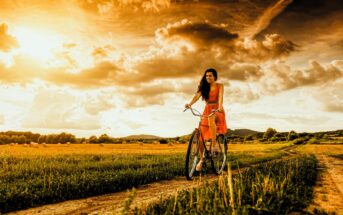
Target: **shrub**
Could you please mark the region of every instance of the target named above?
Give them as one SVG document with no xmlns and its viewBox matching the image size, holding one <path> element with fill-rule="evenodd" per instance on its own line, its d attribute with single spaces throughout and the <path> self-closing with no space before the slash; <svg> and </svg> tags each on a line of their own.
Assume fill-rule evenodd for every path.
<svg viewBox="0 0 343 215">
<path fill-rule="evenodd" d="M 303 144 L 305 143 L 305 139 L 303 138 L 298 138 L 294 140 L 293 143 L 294 145 L 298 145 Z"/>
<path fill-rule="evenodd" d="M 319 144 L 320 142 L 317 138 L 313 137 L 315 138 L 311 138 L 308 142 L 308 144 Z"/>
<path fill-rule="evenodd" d="M 244 141 L 252 141 L 253 140 L 253 136 L 251 135 L 246 136 L 244 137 Z"/>
<path fill-rule="evenodd" d="M 160 139 L 159 142 L 161 144 L 168 144 L 168 140 L 166 139 Z"/>
</svg>

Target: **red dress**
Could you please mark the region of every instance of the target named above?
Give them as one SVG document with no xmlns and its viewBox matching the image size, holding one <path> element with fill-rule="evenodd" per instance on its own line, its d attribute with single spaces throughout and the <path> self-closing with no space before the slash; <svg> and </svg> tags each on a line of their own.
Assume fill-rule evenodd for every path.
<svg viewBox="0 0 343 215">
<path fill-rule="evenodd" d="M 219 105 L 218 103 L 219 101 L 219 93 L 220 85 L 216 83 L 216 89 L 209 92 L 209 98 L 206 104 L 205 108 L 203 112 L 203 115 L 207 116 L 214 110 L 218 109 Z M 227 126 L 225 116 L 225 112 L 224 110 L 221 112 L 216 112 L 215 115 L 215 120 L 217 128 L 217 133 L 221 134 L 225 134 L 227 131 Z M 208 117 L 203 117 L 200 128 L 203 136 L 204 140 L 212 139 L 209 126 Z"/>
</svg>

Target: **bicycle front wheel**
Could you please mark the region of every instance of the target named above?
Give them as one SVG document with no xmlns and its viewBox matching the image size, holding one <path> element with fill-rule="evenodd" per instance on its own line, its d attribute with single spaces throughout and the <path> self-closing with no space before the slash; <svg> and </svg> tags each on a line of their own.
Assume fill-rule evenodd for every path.
<svg viewBox="0 0 343 215">
<path fill-rule="evenodd" d="M 221 134 L 217 136 L 217 143 L 219 147 L 220 151 L 221 152 L 212 152 L 212 163 L 211 161 L 213 171 L 217 174 L 218 174 L 222 173 L 226 165 L 227 157 L 227 152 L 228 148 L 226 138 L 223 134 Z"/>
<path fill-rule="evenodd" d="M 191 180 L 195 172 L 195 169 L 197 164 L 199 160 L 199 145 L 200 133 L 198 129 L 195 129 L 192 134 L 190 138 L 190 139 L 187 150 L 185 166 L 185 175 L 187 179 L 187 180 Z"/>
</svg>

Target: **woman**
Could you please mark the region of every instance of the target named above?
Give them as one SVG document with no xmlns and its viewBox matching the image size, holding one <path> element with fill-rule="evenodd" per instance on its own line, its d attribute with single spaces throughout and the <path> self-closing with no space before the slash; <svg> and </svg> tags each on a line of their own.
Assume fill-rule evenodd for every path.
<svg viewBox="0 0 343 215">
<path fill-rule="evenodd" d="M 224 87 L 222 84 L 216 83 L 217 79 L 217 71 L 211 68 L 206 70 L 202 78 L 198 87 L 198 91 L 193 98 L 190 103 L 185 105 L 186 108 L 190 108 L 201 96 L 203 101 L 205 99 L 206 105 L 202 115 L 209 116 L 203 118 L 200 126 L 201 132 L 205 141 L 212 139 L 212 150 L 215 152 L 221 152 L 216 142 L 216 133 L 223 134 L 227 133 L 227 127 L 225 117 L 225 113 L 223 107 L 223 97 Z M 200 160 L 196 167 L 197 172 L 201 170 L 204 161 L 202 156 L 203 154 L 203 144 L 200 144 Z M 216 112 L 210 116 L 211 112 L 218 109 L 220 112 Z"/>
</svg>

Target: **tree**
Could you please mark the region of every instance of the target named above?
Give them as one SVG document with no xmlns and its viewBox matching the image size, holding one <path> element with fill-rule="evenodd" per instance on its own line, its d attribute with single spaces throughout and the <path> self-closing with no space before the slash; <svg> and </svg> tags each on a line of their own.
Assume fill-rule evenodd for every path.
<svg viewBox="0 0 343 215">
<path fill-rule="evenodd" d="M 23 135 L 20 135 L 18 139 L 18 143 L 21 144 L 23 144 L 27 142 L 27 138 Z"/>
<path fill-rule="evenodd" d="M 12 137 L 11 135 L 12 142 L 14 143 L 18 143 L 18 136 L 17 135 L 13 135 Z"/>
<path fill-rule="evenodd" d="M 287 140 L 289 141 L 293 140 L 297 138 L 298 138 L 298 134 L 293 130 L 292 130 L 288 133 Z"/>
<path fill-rule="evenodd" d="M 91 136 L 89 139 L 89 143 L 98 143 L 98 138 L 95 136 Z"/>
<path fill-rule="evenodd" d="M 41 135 L 38 139 L 38 143 L 46 143 L 47 141 L 47 135 Z"/>
<path fill-rule="evenodd" d="M 106 134 L 102 134 L 98 139 L 98 143 L 111 143 L 112 141 L 111 137 L 110 137 Z"/>
<path fill-rule="evenodd" d="M 263 139 L 269 139 L 274 136 L 277 132 L 276 130 L 272 128 L 268 128 L 264 134 L 263 137 Z"/>
</svg>

